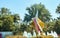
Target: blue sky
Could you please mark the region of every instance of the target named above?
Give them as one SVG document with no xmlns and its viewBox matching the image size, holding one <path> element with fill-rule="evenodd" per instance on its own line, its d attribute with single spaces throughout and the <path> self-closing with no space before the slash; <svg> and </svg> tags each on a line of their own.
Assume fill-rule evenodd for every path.
<svg viewBox="0 0 60 38">
<path fill-rule="evenodd" d="M 55 14 L 55 12 L 56 8 L 60 2 L 60 0 L 0 0 L 0 8 L 5 7 L 9 9 L 11 9 L 9 10 L 13 13 L 15 13 L 19 14 L 21 19 L 23 19 L 25 15 L 25 13 L 27 13 L 26 7 L 29 7 L 34 4 L 39 4 L 40 2 L 45 5 L 45 6 L 49 11 L 54 19 L 55 18 L 59 15 Z"/>
</svg>

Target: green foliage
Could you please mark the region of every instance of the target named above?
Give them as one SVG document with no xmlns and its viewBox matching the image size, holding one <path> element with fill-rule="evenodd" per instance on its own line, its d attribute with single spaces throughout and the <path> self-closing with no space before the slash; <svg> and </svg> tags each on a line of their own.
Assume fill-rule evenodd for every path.
<svg viewBox="0 0 60 38">
<path fill-rule="evenodd" d="M 40 3 L 41 4 L 37 4 L 30 6 L 32 7 L 27 7 L 26 10 L 28 10 L 28 14 L 25 14 L 25 16 L 24 21 L 28 21 L 26 22 L 31 21 L 31 19 L 35 17 L 35 16 L 38 11 L 38 15 L 39 19 L 40 19 L 45 22 L 45 21 L 49 21 L 51 16 L 49 12 L 45 7 L 44 5 Z"/>
<path fill-rule="evenodd" d="M 18 22 L 16 21 L 21 19 L 20 18 L 18 14 L 14 14 L 13 17 L 14 15 L 14 22 Z"/>
<path fill-rule="evenodd" d="M 16 15 L 14 14 L 13 16 L 11 13 L 9 10 L 10 9 L 5 8 L 1 8 L 0 15 L 0 31 L 13 31 L 17 28 L 16 27 L 14 23 L 16 23 L 14 21 L 18 22 L 15 20 L 18 20 Z M 19 17 L 18 16 L 18 18 L 19 18 Z"/>
<path fill-rule="evenodd" d="M 60 33 L 60 19 L 56 19 L 47 23 L 44 24 L 46 24 L 43 30 L 45 31 L 43 32 L 47 32 L 56 31 L 59 35 Z"/>
<path fill-rule="evenodd" d="M 60 15 L 58 18 L 57 16 L 56 22 L 54 26 L 54 30 L 59 34 L 60 34 Z M 59 4 L 56 9 L 56 13 L 60 14 L 60 4 Z"/>
<path fill-rule="evenodd" d="M 27 25 L 23 24 L 20 26 L 20 27 L 19 31 L 23 32 L 27 29 Z"/>
<path fill-rule="evenodd" d="M 60 13 L 60 4 L 59 4 L 56 9 L 56 13 Z"/>
<path fill-rule="evenodd" d="M 55 27 L 54 25 L 54 29 L 59 35 L 60 33 L 60 19 L 56 20 Z"/>
</svg>

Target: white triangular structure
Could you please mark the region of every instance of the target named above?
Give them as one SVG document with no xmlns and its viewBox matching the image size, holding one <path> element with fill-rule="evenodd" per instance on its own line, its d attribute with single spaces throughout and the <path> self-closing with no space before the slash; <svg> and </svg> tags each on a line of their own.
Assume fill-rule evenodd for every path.
<svg viewBox="0 0 60 38">
<path fill-rule="evenodd" d="M 23 36 L 29 37 L 28 36 L 28 35 L 26 31 L 24 31 Z"/>
<path fill-rule="evenodd" d="M 54 32 L 52 31 L 51 30 L 51 35 L 54 36 Z"/>
<path fill-rule="evenodd" d="M 47 35 L 49 35 L 49 32 L 47 32 Z"/>
<path fill-rule="evenodd" d="M 33 32 L 33 36 L 36 36 L 36 33 L 34 29 Z"/>
<path fill-rule="evenodd" d="M 30 33 L 28 33 L 28 37 L 26 38 L 31 38 L 32 36 L 32 34 Z"/>
<path fill-rule="evenodd" d="M 57 33 L 54 31 L 54 37 L 58 37 Z"/>
</svg>

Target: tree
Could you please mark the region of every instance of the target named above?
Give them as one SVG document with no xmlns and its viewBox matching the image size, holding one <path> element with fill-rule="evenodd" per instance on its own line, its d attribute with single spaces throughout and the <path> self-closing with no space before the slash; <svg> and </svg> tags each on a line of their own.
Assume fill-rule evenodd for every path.
<svg viewBox="0 0 60 38">
<path fill-rule="evenodd" d="M 59 4 L 56 9 L 56 13 L 60 13 L 60 4 Z"/>
<path fill-rule="evenodd" d="M 54 26 L 54 30 L 59 34 L 60 34 L 60 15 L 58 18 L 57 16 L 56 22 Z M 59 14 L 60 14 L 60 4 L 59 4 L 56 9 L 56 13 Z"/>
<path fill-rule="evenodd" d="M 23 35 L 23 33 L 24 31 L 27 31 L 27 27 L 28 27 L 27 24 L 25 24 L 25 22 L 24 23 L 23 22 L 20 24 L 20 27 L 19 26 L 15 28 L 17 28 L 16 31 L 14 32 L 14 34 L 19 34 L 19 35 Z M 18 27 L 19 27 L 19 28 Z"/>
<path fill-rule="evenodd" d="M 12 13 L 8 10 L 10 9 L 5 8 L 1 8 L 0 15 L 0 31 L 14 31 L 16 28 L 15 23 L 14 25 L 15 21 L 18 22 L 15 20 L 19 20 L 16 18 L 20 18 L 18 14 L 18 16 L 14 14 L 15 15 L 11 14 Z"/>
<path fill-rule="evenodd" d="M 27 28 L 28 27 L 24 24 L 21 25 L 19 30 L 22 32 L 24 32 Z"/>
<path fill-rule="evenodd" d="M 57 19 L 55 25 L 54 24 L 54 29 L 59 35 L 60 33 L 60 19 Z"/>
<path fill-rule="evenodd" d="M 50 20 L 51 15 L 50 14 L 48 10 L 46 9 L 44 5 L 40 3 L 41 4 L 37 4 L 30 6 L 32 7 L 27 7 L 26 10 L 28 10 L 28 14 L 25 14 L 25 15 L 24 21 L 27 21 L 28 22 L 32 20 L 32 17 L 33 19 L 38 11 L 38 18 L 45 22 Z"/>
<path fill-rule="evenodd" d="M 59 14 L 60 14 L 60 4 L 59 4 L 56 9 L 56 13 Z M 56 18 L 60 19 L 60 15 L 59 17 Z"/>
<path fill-rule="evenodd" d="M 48 23 L 45 23 L 45 26 L 43 30 L 45 30 L 43 31 L 47 33 L 48 32 L 54 31 L 54 27 L 56 22 L 56 20 L 51 20 L 53 21 L 49 21 Z"/>
<path fill-rule="evenodd" d="M 3 14 L 10 14 L 11 12 L 10 13 L 9 9 L 3 7 L 3 9 L 2 7 L 0 13 Z"/>
</svg>

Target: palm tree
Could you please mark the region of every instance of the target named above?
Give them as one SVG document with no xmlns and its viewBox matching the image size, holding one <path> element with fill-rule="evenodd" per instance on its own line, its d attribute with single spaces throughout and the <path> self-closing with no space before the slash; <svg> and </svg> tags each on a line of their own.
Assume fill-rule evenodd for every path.
<svg viewBox="0 0 60 38">
<path fill-rule="evenodd" d="M 60 8 L 60 4 L 59 4 L 56 9 L 56 13 L 58 13 L 59 15 L 59 17 L 56 18 L 60 19 Z"/>
<path fill-rule="evenodd" d="M 60 13 L 60 4 L 57 6 L 56 13 Z"/>
<path fill-rule="evenodd" d="M 25 14 L 25 16 L 24 21 L 28 21 L 26 22 L 31 21 L 31 19 L 35 17 L 35 16 L 38 11 L 38 15 L 39 19 L 40 19 L 45 22 L 45 21 L 49 21 L 51 16 L 49 12 L 45 7 L 44 5 L 40 3 L 41 4 L 37 4 L 30 6 L 32 7 L 27 7 L 26 11 L 27 10 L 28 10 L 28 14 Z"/>
</svg>

